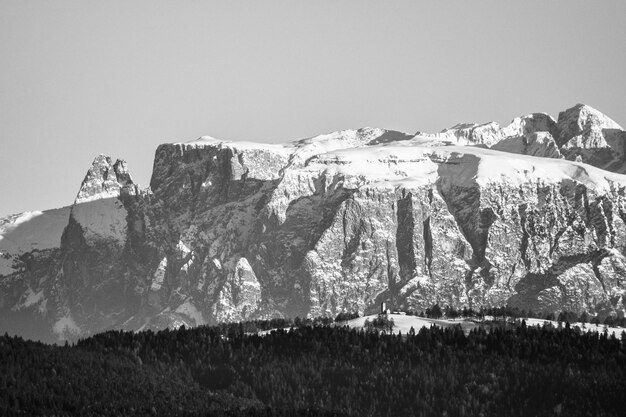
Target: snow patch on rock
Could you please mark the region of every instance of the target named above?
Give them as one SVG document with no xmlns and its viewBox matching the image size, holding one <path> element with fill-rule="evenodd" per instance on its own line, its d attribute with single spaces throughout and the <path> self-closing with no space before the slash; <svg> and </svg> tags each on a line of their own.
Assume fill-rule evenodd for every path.
<svg viewBox="0 0 626 417">
<path fill-rule="evenodd" d="M 151 285 L 151 291 L 158 291 L 161 289 L 164 279 L 167 266 L 167 259 L 165 256 L 160 262 L 154 274 L 153 279 Z"/>
<path fill-rule="evenodd" d="M 72 317 L 68 315 L 60 318 L 54 323 L 53 327 L 53 331 L 57 337 L 61 340 L 68 339 L 76 336 L 80 334 L 81 330 Z"/>
<path fill-rule="evenodd" d="M 36 292 L 31 288 L 29 287 L 24 294 L 21 299 L 19 303 L 11 309 L 15 311 L 19 311 L 30 307 L 38 304 L 44 301 L 44 293 L 43 289 Z"/>
<path fill-rule="evenodd" d="M 203 325 L 207 323 L 201 312 L 188 300 L 176 308 L 175 312 L 186 316 L 194 321 L 194 325 L 197 326 Z"/>
</svg>

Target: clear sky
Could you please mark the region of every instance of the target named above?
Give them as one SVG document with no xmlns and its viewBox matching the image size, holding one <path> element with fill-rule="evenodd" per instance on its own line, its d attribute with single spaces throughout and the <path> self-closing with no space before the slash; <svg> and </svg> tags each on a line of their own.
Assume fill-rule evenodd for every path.
<svg viewBox="0 0 626 417">
<path fill-rule="evenodd" d="M 372 126 L 411 132 L 433 132 L 464 121 L 508 123 L 515 116 L 542 111 L 557 116 L 558 112 L 581 101 L 598 109 L 626 126 L 626 1 L 468 1 L 276 1 L 0 0 L 0 215 L 70 205 L 93 158 L 100 153 L 127 160 L 134 179 L 147 187 L 156 146 L 163 142 L 192 140 L 204 134 L 229 140 L 286 141 L 342 129 Z"/>
</svg>

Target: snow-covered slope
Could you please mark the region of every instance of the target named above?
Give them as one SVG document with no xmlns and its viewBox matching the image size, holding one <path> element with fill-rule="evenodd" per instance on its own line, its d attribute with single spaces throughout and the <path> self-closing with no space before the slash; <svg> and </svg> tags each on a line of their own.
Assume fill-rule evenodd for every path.
<svg viewBox="0 0 626 417">
<path fill-rule="evenodd" d="M 466 334 L 474 328 L 478 327 L 481 323 L 476 319 L 434 319 L 402 314 L 388 314 L 388 318 L 393 320 L 394 323 L 392 333 L 396 334 L 400 333 L 406 335 L 413 329 L 417 334 L 422 327 L 430 328 L 432 325 L 445 328 L 448 327 L 460 326 Z M 609 336 L 614 336 L 619 339 L 626 329 L 619 327 L 615 327 L 577 322 L 570 324 L 572 328 L 577 328 L 584 332 L 592 332 L 603 333 L 606 331 Z M 356 329 L 365 329 L 365 324 L 366 320 L 373 321 L 378 315 L 373 315 L 365 316 L 343 322 L 336 323 L 339 326 L 346 326 Z M 555 327 L 561 326 L 565 326 L 564 322 L 559 323 L 555 321 L 531 318 L 525 318 L 527 326 L 538 326 L 551 325 Z M 517 319 L 518 322 L 523 319 Z"/>
<path fill-rule="evenodd" d="M 23 254 L 35 251 L 39 252 L 59 248 L 61 243 L 61 236 L 68 223 L 70 207 L 43 211 L 26 212 L 0 219 L 0 276 L 6 276 L 16 272 L 19 268 L 20 263 L 18 258 Z"/>
<path fill-rule="evenodd" d="M 371 312 L 383 300 L 395 308 L 423 309 L 435 303 L 476 307 L 508 303 L 536 311 L 584 310 L 602 315 L 623 313 L 626 272 L 626 175 L 618 154 L 623 130 L 588 106 L 577 106 L 562 113 L 558 122 L 541 112 L 518 118 L 503 128 L 495 123 L 459 125 L 436 134 L 410 134 L 374 128 L 340 131 L 283 144 L 222 141 L 208 136 L 189 142 L 160 145 L 156 151 L 150 189 L 142 192 L 132 181 L 124 162 L 98 155 L 87 174 L 73 206 L 49 217 L 26 214 L 3 219 L 0 232 L 3 257 L 0 273 L 0 310 L 5 311 L 30 311 L 62 337 L 117 327 L 141 329 L 280 316 L 333 316 L 343 311 Z M 33 229 L 47 238 L 35 237 L 26 225 L 46 220 Z M 43 245 L 50 248 L 44 255 L 35 250 Z M 604 142 L 612 149 L 608 160 Z"/>
<path fill-rule="evenodd" d="M 411 329 L 417 333 L 424 327 L 429 328 L 432 326 L 447 327 L 461 326 L 465 332 L 469 332 L 473 328 L 478 326 L 470 320 L 457 320 L 435 319 L 403 314 L 389 314 L 386 316 L 394 322 L 392 332 L 395 334 L 401 333 L 405 335 L 411 332 Z M 366 329 L 365 324 L 366 320 L 371 322 L 377 317 L 377 313 L 372 315 L 364 316 L 349 320 L 345 322 L 340 322 L 335 325 L 342 326 L 346 326 L 359 330 Z"/>
<path fill-rule="evenodd" d="M 42 250 L 60 247 L 61 235 L 68 221 L 69 207 L 62 207 L 64 208 L 42 211 L 26 212 L 5 218 L 0 220 L 0 250 L 12 253 L 24 253 L 36 250 Z"/>
</svg>

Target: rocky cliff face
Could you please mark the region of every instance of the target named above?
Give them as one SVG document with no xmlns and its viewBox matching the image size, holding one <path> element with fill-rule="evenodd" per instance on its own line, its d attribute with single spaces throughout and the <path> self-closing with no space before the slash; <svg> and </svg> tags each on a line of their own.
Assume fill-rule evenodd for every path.
<svg viewBox="0 0 626 417">
<path fill-rule="evenodd" d="M 602 314 L 622 314 L 626 272 L 626 176 L 619 175 L 624 130 L 586 105 L 562 112 L 558 122 L 543 113 L 514 119 L 510 126 L 463 124 L 436 134 L 411 135 L 379 129 L 348 130 L 281 145 L 221 141 L 206 137 L 193 142 L 161 145 L 157 148 L 150 190 L 141 191 L 132 181 L 124 162 L 100 156 L 93 162 L 73 206 L 36 215 L 27 213 L 1 220 L 0 305 L 3 329 L 40 332 L 48 329 L 50 338 L 69 337 L 112 328 L 140 329 L 281 316 L 333 316 L 343 311 L 372 312 L 382 300 L 397 308 L 423 309 L 434 303 L 475 307 L 508 304 L 544 311 L 575 310 Z M 611 171 L 568 159 L 579 159 Z M 36 229 L 43 237 L 28 232 Z"/>
</svg>

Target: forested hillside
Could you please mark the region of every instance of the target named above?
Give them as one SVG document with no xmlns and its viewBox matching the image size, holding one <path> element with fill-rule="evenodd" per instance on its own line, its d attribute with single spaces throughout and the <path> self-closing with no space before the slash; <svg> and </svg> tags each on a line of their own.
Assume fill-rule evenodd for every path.
<svg viewBox="0 0 626 417">
<path fill-rule="evenodd" d="M 7 336 L 0 337 L 0 414 L 7 415 L 292 415 L 411 416 L 620 416 L 626 412 L 626 348 L 624 341 L 604 334 L 578 332 L 568 328 L 512 326 L 474 329 L 467 336 L 458 328 L 427 328 L 405 335 L 389 335 L 321 325 L 273 331 L 265 335 L 248 334 L 249 324 L 233 324 L 224 326 L 136 333 L 114 331 L 96 335 L 71 346 L 51 346 Z"/>
</svg>

